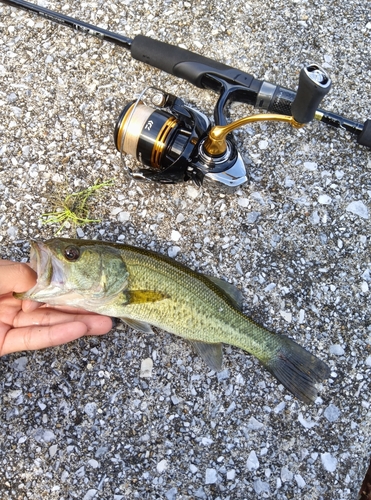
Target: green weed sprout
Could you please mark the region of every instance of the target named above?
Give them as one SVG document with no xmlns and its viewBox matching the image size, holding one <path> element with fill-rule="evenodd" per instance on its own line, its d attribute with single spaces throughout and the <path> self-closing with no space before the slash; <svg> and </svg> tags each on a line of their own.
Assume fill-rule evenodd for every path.
<svg viewBox="0 0 371 500">
<path fill-rule="evenodd" d="M 60 201 L 55 203 L 56 209 L 54 212 L 43 213 L 41 217 L 42 224 L 59 224 L 61 225 L 56 234 L 57 234 L 69 223 L 75 226 L 79 225 L 83 225 L 94 222 L 100 222 L 100 219 L 89 219 L 89 200 L 96 192 L 104 187 L 110 186 L 114 184 L 113 179 L 99 184 L 95 184 L 92 186 L 79 192 L 70 194 Z"/>
</svg>

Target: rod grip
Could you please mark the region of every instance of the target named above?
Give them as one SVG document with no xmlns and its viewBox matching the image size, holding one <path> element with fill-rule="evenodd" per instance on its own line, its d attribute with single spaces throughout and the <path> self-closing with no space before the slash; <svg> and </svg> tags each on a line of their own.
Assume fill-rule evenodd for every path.
<svg viewBox="0 0 371 500">
<path fill-rule="evenodd" d="M 157 68 L 177 77 L 184 79 L 200 88 L 211 88 L 216 91 L 211 82 L 206 82 L 205 76 L 209 75 L 214 75 L 225 80 L 244 85 L 257 94 L 261 82 L 255 79 L 252 75 L 245 73 L 240 70 L 182 48 L 175 46 L 141 35 L 137 35 L 134 39 L 131 46 L 131 54 L 133 58 Z"/>
<path fill-rule="evenodd" d="M 321 67 L 315 64 L 311 64 L 304 67 L 300 72 L 298 89 L 294 100 L 291 105 L 291 114 L 298 123 L 304 124 L 312 121 L 322 99 L 329 91 L 331 87 L 331 79 Z"/>
</svg>

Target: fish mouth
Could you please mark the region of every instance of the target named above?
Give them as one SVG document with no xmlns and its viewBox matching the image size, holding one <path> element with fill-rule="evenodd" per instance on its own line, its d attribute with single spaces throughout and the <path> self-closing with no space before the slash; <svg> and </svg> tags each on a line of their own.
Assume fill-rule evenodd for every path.
<svg viewBox="0 0 371 500">
<path fill-rule="evenodd" d="M 37 274 L 37 281 L 34 287 L 24 293 L 14 294 L 17 298 L 24 299 L 28 298 L 33 300 L 40 301 L 47 300 L 50 295 L 54 295 L 60 291 L 66 282 L 65 273 L 59 260 L 53 256 L 52 252 L 44 243 L 36 241 L 31 241 L 30 262 L 30 266 Z"/>
</svg>

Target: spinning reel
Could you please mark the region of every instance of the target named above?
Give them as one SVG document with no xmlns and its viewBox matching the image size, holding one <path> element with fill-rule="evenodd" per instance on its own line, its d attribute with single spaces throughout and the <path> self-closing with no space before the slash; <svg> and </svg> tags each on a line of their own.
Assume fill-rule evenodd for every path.
<svg viewBox="0 0 371 500">
<path fill-rule="evenodd" d="M 331 80 L 324 70 L 317 65 L 313 64 L 303 68 L 300 75 L 299 86 L 295 99 L 290 105 L 289 114 L 278 114 L 268 113 L 249 116 L 227 124 L 224 112 L 225 105 L 240 89 L 240 85 L 235 85 L 219 80 L 221 90 L 219 99 L 214 111 L 215 126 L 211 126 L 210 120 L 202 113 L 186 105 L 182 99 L 152 87 L 145 89 L 137 100 L 127 103 L 117 121 L 114 134 L 115 145 L 123 158 L 126 153 L 136 158 L 140 164 L 134 169 L 127 167 L 129 174 L 136 179 L 153 181 L 163 183 L 176 183 L 192 180 L 199 185 L 205 180 L 233 187 L 239 186 L 247 181 L 245 165 L 240 154 L 237 150 L 232 131 L 249 123 L 274 120 L 287 122 L 295 127 L 301 127 L 312 120 L 315 116 L 319 103 L 331 88 Z M 264 94 L 260 98 L 268 98 Z M 263 89 L 266 94 L 269 89 Z"/>
</svg>

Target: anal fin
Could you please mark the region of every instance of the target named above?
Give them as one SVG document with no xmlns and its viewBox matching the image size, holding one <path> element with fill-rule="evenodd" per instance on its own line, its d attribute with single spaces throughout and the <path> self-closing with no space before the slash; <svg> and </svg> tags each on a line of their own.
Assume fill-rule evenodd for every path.
<svg viewBox="0 0 371 500">
<path fill-rule="evenodd" d="M 194 348 L 198 355 L 199 354 L 209 367 L 211 369 L 215 371 L 221 371 L 223 358 L 222 347 L 222 343 L 208 343 L 192 340 L 188 340 Z"/>
</svg>

